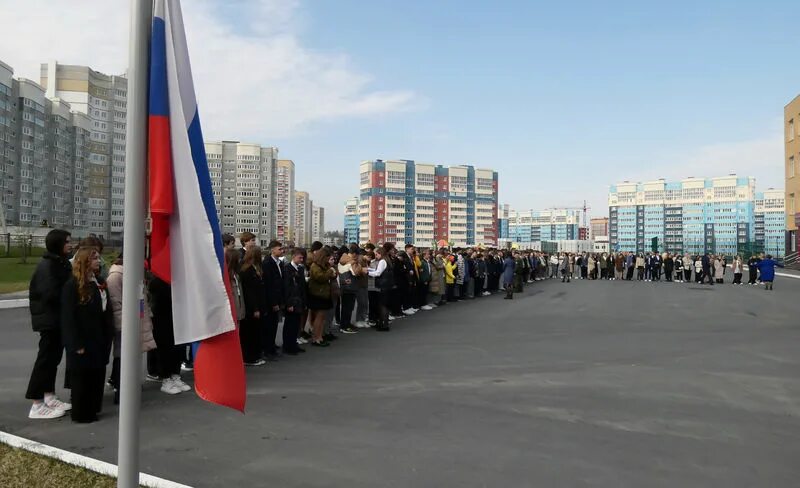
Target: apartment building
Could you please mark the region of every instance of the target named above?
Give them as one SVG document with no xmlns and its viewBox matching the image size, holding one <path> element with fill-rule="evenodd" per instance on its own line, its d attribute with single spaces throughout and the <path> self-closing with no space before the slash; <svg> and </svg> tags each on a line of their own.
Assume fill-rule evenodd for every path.
<svg viewBox="0 0 800 488">
<path fill-rule="evenodd" d="M 87 231 L 116 240 L 122 240 L 124 204 L 127 96 L 127 79 L 123 76 L 107 75 L 96 71 L 87 66 L 59 64 L 55 61 L 41 64 L 40 81 L 48 99 L 58 99 L 72 110 L 88 117 L 88 140 L 85 147 L 85 160 L 83 169 L 85 192 L 78 199 L 74 218 L 85 225 Z"/>
<path fill-rule="evenodd" d="M 274 235 L 277 240 L 284 242 L 294 241 L 295 237 L 294 233 L 295 225 L 296 204 L 295 197 L 295 163 L 291 160 L 276 160 L 275 193 L 275 231 Z"/>
<path fill-rule="evenodd" d="M 554 208 L 540 211 L 529 210 L 519 211 L 509 208 L 501 222 L 501 240 L 523 249 L 538 249 L 537 243 L 544 241 L 565 241 L 580 240 L 580 213 L 574 209 Z"/>
<path fill-rule="evenodd" d="M 360 197 L 353 197 L 345 201 L 344 212 L 344 241 L 348 244 L 360 242 L 359 232 L 360 230 Z"/>
<path fill-rule="evenodd" d="M 609 192 L 609 221 L 610 247 L 612 251 L 624 251 L 647 252 L 651 250 L 654 238 L 659 252 L 717 253 L 730 255 L 755 249 L 755 178 L 732 175 L 713 178 L 688 178 L 680 181 L 668 182 L 663 179 L 641 183 L 624 182 L 611 186 Z"/>
<path fill-rule="evenodd" d="M 430 247 L 440 240 L 446 240 L 454 246 L 482 245 L 496 246 L 498 238 L 498 205 L 497 201 L 498 173 L 489 169 L 477 169 L 471 166 L 446 166 L 414 162 L 410 160 L 374 160 L 362 162 L 360 168 L 360 206 L 359 238 L 362 243 L 369 241 L 376 243 L 389 242 L 410 243 L 424 247 Z"/>
<path fill-rule="evenodd" d="M 312 232 L 311 222 L 312 220 L 312 202 L 308 192 L 302 191 L 295 191 L 295 226 L 294 241 L 297 246 L 304 247 L 308 247 L 312 242 L 311 238 Z"/>
<path fill-rule="evenodd" d="M 56 227 L 69 229 L 79 236 L 92 232 L 104 238 L 109 238 L 109 215 L 107 209 L 99 209 L 91 216 L 86 209 L 90 197 L 89 188 L 94 172 L 89 164 L 91 124 L 87 116 L 72 109 L 70 104 L 61 99 L 48 97 L 45 88 L 32 80 L 14 78 L 12 68 L 0 61 L 0 195 L 2 199 L 2 217 L 6 225 L 23 228 L 42 227 Z"/>
<path fill-rule="evenodd" d="M 786 247 L 786 219 L 785 192 L 781 189 L 770 189 L 756 194 L 755 205 L 755 243 L 756 251 L 771 254 L 777 257 L 783 257 Z"/>
<path fill-rule="evenodd" d="M 800 94 L 784 107 L 785 141 L 785 199 L 786 213 L 785 217 L 786 239 L 786 253 L 795 253 L 800 251 L 800 241 L 798 237 L 798 227 L 800 227 L 800 208 L 798 208 L 798 199 L 800 199 Z"/>
<path fill-rule="evenodd" d="M 325 207 L 312 206 L 311 236 L 311 241 L 318 241 L 322 242 L 325 233 Z"/>
<path fill-rule="evenodd" d="M 589 237 L 591 239 L 595 239 L 595 237 L 604 236 L 608 237 L 609 231 L 609 221 L 608 217 L 604 217 L 600 218 L 590 218 Z"/>
<path fill-rule="evenodd" d="M 206 142 L 205 147 L 218 216 L 223 233 L 228 233 L 237 236 L 243 232 L 248 231 L 256 235 L 260 245 L 265 247 L 275 236 L 276 224 L 275 213 L 277 193 L 275 189 L 278 149 L 274 147 L 263 147 L 257 144 L 244 143 L 237 141 L 221 141 L 219 142 Z"/>
</svg>

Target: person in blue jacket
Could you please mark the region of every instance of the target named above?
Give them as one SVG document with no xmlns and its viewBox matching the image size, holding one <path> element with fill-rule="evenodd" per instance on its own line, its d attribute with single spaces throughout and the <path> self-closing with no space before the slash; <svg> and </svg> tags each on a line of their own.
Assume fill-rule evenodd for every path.
<svg viewBox="0 0 800 488">
<path fill-rule="evenodd" d="M 506 291 L 506 295 L 505 299 L 513 299 L 513 288 L 515 272 L 515 261 L 510 252 L 506 252 L 503 264 L 503 270 L 502 274 L 503 280 L 503 286 Z"/>
<path fill-rule="evenodd" d="M 773 283 L 775 275 L 775 267 L 778 266 L 777 262 L 773 260 L 771 255 L 767 254 L 765 259 L 761 260 L 757 265 L 760 273 L 760 278 L 765 286 L 765 290 L 773 290 Z"/>
</svg>

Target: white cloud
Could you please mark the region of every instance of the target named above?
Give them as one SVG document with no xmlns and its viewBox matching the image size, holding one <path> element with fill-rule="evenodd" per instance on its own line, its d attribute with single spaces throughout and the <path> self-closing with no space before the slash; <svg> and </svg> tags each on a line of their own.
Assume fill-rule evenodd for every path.
<svg viewBox="0 0 800 488">
<path fill-rule="evenodd" d="M 346 54 L 311 49 L 301 42 L 303 22 L 299 0 L 195 0 L 182 2 L 200 112 L 207 138 L 235 138 L 261 143 L 302 132 L 309 124 L 347 117 L 368 117 L 419 108 L 419 97 L 410 90 L 371 90 L 372 77 L 353 66 Z M 39 81 L 39 64 L 54 59 L 65 64 L 86 64 L 99 71 L 112 74 L 124 72 L 127 61 L 128 2 L 121 0 L 12 0 L 3 4 L 3 27 L 0 36 L 0 59 L 12 66 L 18 75 Z"/>
</svg>

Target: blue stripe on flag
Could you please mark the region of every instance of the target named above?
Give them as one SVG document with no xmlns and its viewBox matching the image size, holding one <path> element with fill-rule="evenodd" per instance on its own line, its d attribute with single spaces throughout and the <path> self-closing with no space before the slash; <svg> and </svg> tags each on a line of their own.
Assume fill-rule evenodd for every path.
<svg viewBox="0 0 800 488">
<path fill-rule="evenodd" d="M 188 129 L 188 137 L 192 155 L 192 159 L 194 164 L 200 188 L 201 197 L 211 230 L 213 234 L 215 250 L 220 267 L 221 274 L 224 269 L 224 259 L 222 241 L 220 227 L 217 216 L 213 193 L 207 161 L 202 133 L 197 108 Z"/>
<path fill-rule="evenodd" d="M 153 19 L 151 43 L 150 70 L 149 76 L 150 80 L 149 95 L 149 115 L 169 116 L 169 110 L 167 80 L 166 53 L 165 24 L 164 19 L 155 16 Z"/>
</svg>

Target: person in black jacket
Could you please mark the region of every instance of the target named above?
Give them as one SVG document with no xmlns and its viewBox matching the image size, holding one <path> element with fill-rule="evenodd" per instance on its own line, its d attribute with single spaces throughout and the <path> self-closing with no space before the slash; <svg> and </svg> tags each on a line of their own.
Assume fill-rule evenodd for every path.
<svg viewBox="0 0 800 488">
<path fill-rule="evenodd" d="M 29 292 L 31 320 L 33 331 L 39 333 L 39 348 L 26 393 L 26 398 L 34 401 L 28 416 L 32 419 L 45 419 L 61 417 L 71 408 L 70 404 L 60 401 L 55 394 L 55 384 L 58 366 L 64 349 L 61 331 L 61 294 L 63 286 L 70 277 L 72 268 L 68 258 L 71 251 L 70 232 L 58 229 L 49 232 L 46 238 L 46 252 L 37 266 L 30 283 Z"/>
<path fill-rule="evenodd" d="M 246 315 L 240 330 L 240 340 L 244 362 L 247 366 L 260 366 L 266 363 L 261 357 L 261 337 L 268 308 L 262 270 L 262 264 L 261 247 L 253 246 L 246 253 L 242 262 L 240 276 L 245 305 Z"/>
<path fill-rule="evenodd" d="M 281 310 L 284 306 L 284 281 L 282 275 L 282 257 L 285 250 L 279 241 L 274 240 L 269 243 L 270 254 L 264 258 L 262 265 L 263 276 L 267 305 L 266 326 L 263 331 L 263 351 L 267 360 L 277 360 L 277 353 L 276 338 Z"/>
<path fill-rule="evenodd" d="M 283 265 L 283 285 L 285 300 L 285 317 L 283 331 L 283 352 L 289 355 L 295 355 L 306 351 L 297 344 L 298 335 L 300 331 L 301 320 L 307 307 L 307 297 L 305 275 L 303 265 L 304 255 L 302 249 L 296 248 L 292 253 L 291 261 Z"/>
<path fill-rule="evenodd" d="M 389 295 L 394 286 L 395 275 L 392 269 L 393 263 L 389 255 L 389 249 L 385 244 L 384 247 L 375 249 L 375 259 L 377 263 L 376 267 L 368 270 L 369 276 L 375 278 L 375 286 L 379 290 L 380 314 L 376 326 L 376 331 L 386 332 L 390 331 L 389 318 Z"/>
<path fill-rule="evenodd" d="M 93 248 L 81 248 L 75 256 L 72 275 L 64 286 L 61 296 L 61 327 L 67 359 L 67 369 L 70 376 L 73 406 L 71 413 L 72 420 L 82 424 L 97 421 L 97 415 L 101 410 L 106 368 L 109 358 L 114 331 L 112 310 L 104 282 L 96 276 L 100 268 L 100 254 Z"/>
</svg>

